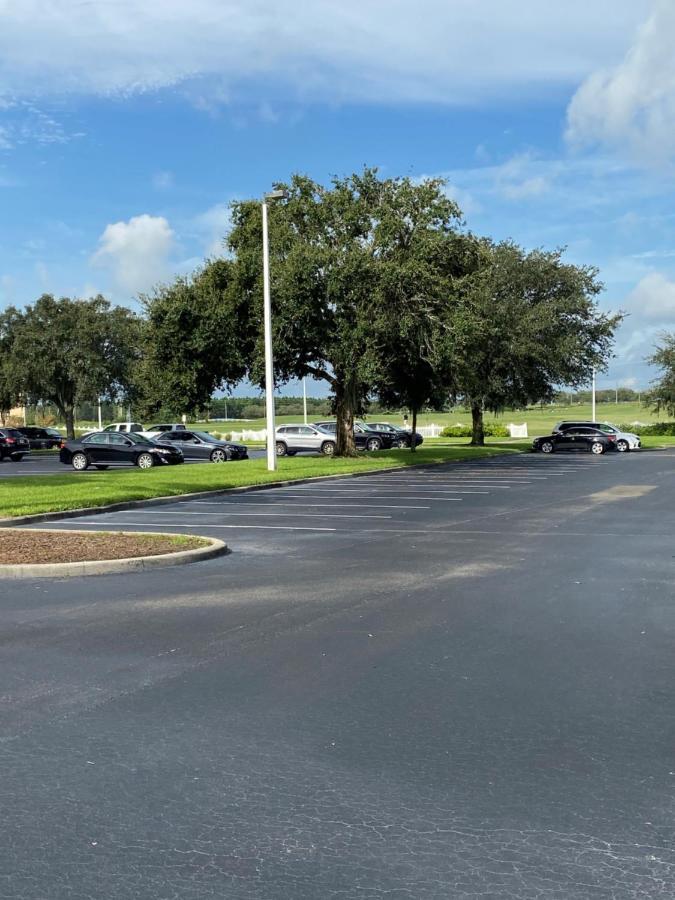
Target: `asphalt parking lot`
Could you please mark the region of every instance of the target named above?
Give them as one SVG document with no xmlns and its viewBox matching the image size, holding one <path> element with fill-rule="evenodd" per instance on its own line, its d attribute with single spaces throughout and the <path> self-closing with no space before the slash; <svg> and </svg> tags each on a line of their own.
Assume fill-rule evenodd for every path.
<svg viewBox="0 0 675 900">
<path fill-rule="evenodd" d="M 675 896 L 673 652 L 674 604 L 675 452 L 601 456 L 524 455 L 308 484 L 71 520 L 53 527 L 190 531 L 225 538 L 233 553 L 197 566 L 131 575 L 54 581 L 0 582 L 2 705 L 0 709 L 3 827 L 0 898 L 287 898 L 293 900 L 324 898 L 607 898 Z"/>
</svg>

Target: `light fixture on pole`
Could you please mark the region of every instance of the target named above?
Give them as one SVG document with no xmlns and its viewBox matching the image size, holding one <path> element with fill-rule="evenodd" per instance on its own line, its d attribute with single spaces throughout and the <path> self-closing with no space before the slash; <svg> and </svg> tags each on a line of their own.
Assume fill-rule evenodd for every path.
<svg viewBox="0 0 675 900">
<path fill-rule="evenodd" d="M 262 206 L 263 266 L 264 316 L 264 340 L 265 362 L 266 422 L 267 471 L 276 471 L 275 413 L 274 408 L 274 377 L 272 331 L 271 300 L 269 261 L 268 208 L 268 202 L 283 199 L 287 196 L 286 191 L 276 190 L 264 195 Z"/>
</svg>

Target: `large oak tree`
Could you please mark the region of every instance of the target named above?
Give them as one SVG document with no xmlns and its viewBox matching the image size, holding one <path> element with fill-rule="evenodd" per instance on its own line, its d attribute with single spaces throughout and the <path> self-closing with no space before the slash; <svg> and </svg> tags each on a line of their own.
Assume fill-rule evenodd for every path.
<svg viewBox="0 0 675 900">
<path fill-rule="evenodd" d="M 484 444 L 483 411 L 499 412 L 508 407 L 523 407 L 533 403 L 551 400 L 560 384 L 577 387 L 589 382 L 593 368 L 604 368 L 610 355 L 614 332 L 623 316 L 602 313 L 595 300 L 602 289 L 596 268 L 565 263 L 561 250 L 527 252 L 511 242 L 495 243 L 485 239 L 478 242 L 480 264 L 462 283 L 459 300 L 448 305 L 444 340 L 455 392 L 471 410 L 473 431 L 472 444 Z"/>
<path fill-rule="evenodd" d="M 7 360 L 9 377 L 24 397 L 53 403 L 64 417 L 68 438 L 74 437 L 74 411 L 78 400 L 92 400 L 102 396 L 114 400 L 123 398 L 129 385 L 132 366 L 139 352 L 139 321 L 131 311 L 122 307 L 113 307 L 101 296 L 88 299 L 55 298 L 45 294 L 23 312 L 13 309 L 12 339 Z"/>
</svg>

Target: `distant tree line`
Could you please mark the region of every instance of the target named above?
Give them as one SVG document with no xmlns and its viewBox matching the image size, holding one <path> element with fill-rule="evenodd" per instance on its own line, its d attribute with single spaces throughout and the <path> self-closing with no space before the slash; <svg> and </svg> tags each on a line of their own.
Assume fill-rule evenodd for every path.
<svg viewBox="0 0 675 900">
<path fill-rule="evenodd" d="M 561 384 L 578 390 L 589 382 L 593 367 L 601 371 L 610 357 L 614 333 L 622 315 L 601 313 L 596 300 L 602 288 L 594 267 L 570 265 L 559 250 L 526 251 L 512 242 L 495 242 L 468 232 L 441 179 L 380 178 L 375 170 L 367 169 L 325 187 L 300 174 L 278 187 L 287 197 L 270 208 L 270 231 L 275 371 L 279 385 L 307 376 L 326 384 L 329 408 L 336 416 L 338 454 L 354 454 L 353 421 L 377 400 L 387 409 L 409 409 L 414 427 L 419 410 L 462 404 L 472 412 L 472 443 L 484 443 L 483 414 L 554 400 Z M 212 399 L 247 378 L 262 389 L 264 382 L 262 303 L 261 209 L 258 201 L 234 201 L 227 258 L 208 260 L 190 276 L 181 276 L 141 298 L 143 315 L 110 305 L 101 296 L 83 301 L 46 295 L 22 311 L 10 307 L 0 317 L 0 410 L 21 399 L 55 404 L 72 434 L 75 405 L 102 397 L 108 402 L 132 403 L 135 418 L 152 418 L 166 410 L 223 418 L 225 398 Z M 229 398 L 228 417 L 253 418 L 265 413 L 262 403 Z M 303 404 L 295 398 L 278 398 L 278 413 L 300 415 Z M 326 415 L 326 401 L 307 401 L 312 415 Z"/>
</svg>

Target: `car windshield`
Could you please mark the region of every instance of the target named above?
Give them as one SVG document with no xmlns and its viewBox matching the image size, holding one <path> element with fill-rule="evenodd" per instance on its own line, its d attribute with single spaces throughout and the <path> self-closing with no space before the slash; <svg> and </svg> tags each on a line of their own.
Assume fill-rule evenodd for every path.
<svg viewBox="0 0 675 900">
<path fill-rule="evenodd" d="M 204 441 L 211 442 L 219 440 L 212 435 L 206 432 L 200 431 L 193 431 L 192 434 Z"/>
</svg>

